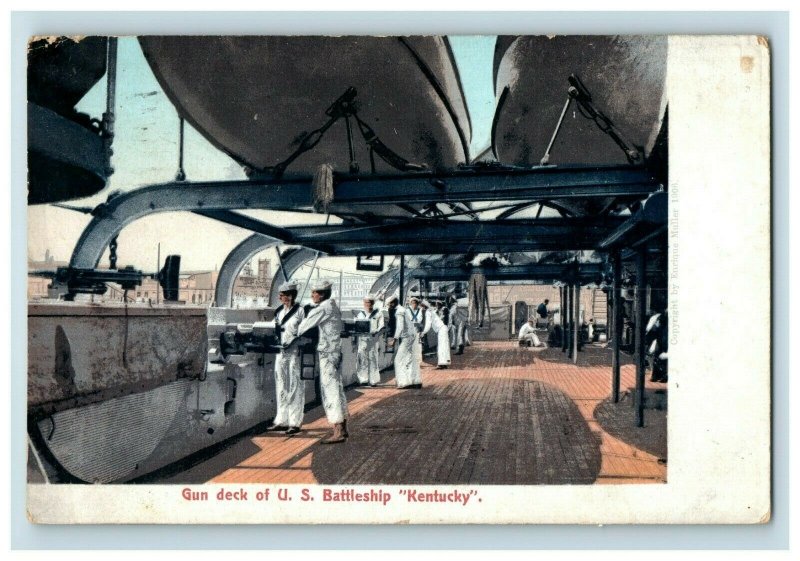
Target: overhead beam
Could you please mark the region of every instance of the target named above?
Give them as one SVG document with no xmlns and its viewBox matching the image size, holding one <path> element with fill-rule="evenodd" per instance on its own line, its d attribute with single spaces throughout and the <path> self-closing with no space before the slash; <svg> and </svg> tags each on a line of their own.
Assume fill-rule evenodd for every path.
<svg viewBox="0 0 800 561">
<path fill-rule="evenodd" d="M 262 221 L 237 212 L 224 210 L 195 210 L 194 213 L 198 215 L 207 217 L 224 223 L 250 230 L 255 233 L 275 239 L 285 243 L 293 243 L 294 239 L 293 233 L 289 229 L 275 226 Z"/>
<path fill-rule="evenodd" d="M 215 288 L 215 300 L 216 306 L 227 307 L 233 305 L 234 287 L 237 278 L 244 265 L 257 254 L 270 247 L 280 244 L 280 240 L 257 234 L 253 234 L 236 246 L 226 257 L 219 271 Z"/>
<path fill-rule="evenodd" d="M 352 176 L 336 181 L 333 205 L 383 204 L 387 201 L 414 204 L 511 200 L 545 200 L 563 198 L 609 197 L 638 195 L 643 197 L 658 190 L 660 184 L 653 175 L 644 169 L 630 166 L 583 166 L 579 167 L 550 167 L 521 170 L 489 170 L 479 173 L 473 171 L 455 172 L 444 174 L 406 174 L 398 176 Z"/>
<path fill-rule="evenodd" d="M 656 179 L 644 169 L 628 166 L 594 166 L 590 167 L 552 167 L 527 170 L 493 170 L 480 173 L 470 170 L 447 173 L 410 173 L 388 176 L 365 175 L 361 176 L 336 175 L 334 179 L 334 198 L 329 207 L 331 213 L 353 214 L 354 209 L 368 213 L 400 203 L 416 205 L 428 204 L 508 200 L 532 201 L 556 199 L 620 196 L 645 197 L 660 188 Z M 182 211 L 226 211 L 246 209 L 266 209 L 292 211 L 313 209 L 311 176 L 292 179 L 200 182 L 173 182 L 149 186 L 115 196 L 92 211 L 93 219 L 83 232 L 74 249 L 70 266 L 82 268 L 95 268 L 109 243 L 125 226 L 138 219 L 156 213 Z"/>
<path fill-rule="evenodd" d="M 667 193 L 660 192 L 652 195 L 643 203 L 642 207 L 608 236 L 598 244 L 599 249 L 607 250 L 612 248 L 633 247 L 652 238 L 657 231 L 665 231 L 667 220 Z"/>
<path fill-rule="evenodd" d="M 553 281 L 560 280 L 567 274 L 575 274 L 575 264 L 541 264 L 536 263 L 521 265 L 503 265 L 496 267 L 419 267 L 408 274 L 409 278 L 436 281 L 451 281 L 468 280 L 472 274 L 479 273 L 485 275 L 487 280 L 530 280 Z M 600 263 L 591 263 L 578 266 L 577 277 L 583 282 L 593 282 L 598 276 L 602 274 L 604 265 Z"/>
</svg>

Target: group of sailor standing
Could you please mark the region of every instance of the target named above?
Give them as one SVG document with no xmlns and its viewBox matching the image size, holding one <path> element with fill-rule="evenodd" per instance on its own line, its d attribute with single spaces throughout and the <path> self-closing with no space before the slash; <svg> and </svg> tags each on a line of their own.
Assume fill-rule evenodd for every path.
<svg viewBox="0 0 800 561">
<path fill-rule="evenodd" d="M 340 368 L 342 360 L 341 337 L 343 325 L 339 308 L 331 296 L 333 287 L 329 281 L 322 280 L 311 286 L 312 305 L 302 306 L 297 302 L 298 284 L 291 280 L 279 286 L 280 305 L 275 315 L 276 330 L 280 338 L 281 348 L 275 359 L 277 410 L 273 423 L 267 430 L 280 430 L 289 435 L 298 433 L 302 424 L 305 401 L 305 389 L 301 374 L 303 349 L 300 338 L 317 339 L 316 350 L 318 360 L 322 403 L 328 421 L 333 427 L 333 433 L 321 443 L 328 444 L 344 442 L 348 437 L 347 425 L 348 411 Z M 394 369 L 397 388 L 421 388 L 422 339 L 432 330 L 437 338 L 437 369 L 445 369 L 450 365 L 451 333 L 458 337 L 460 331 L 450 326 L 456 310 L 455 302 L 449 309 L 440 303 L 435 310 L 428 301 L 412 297 L 408 307 L 401 306 L 397 295 L 388 298 L 389 326 L 385 325 L 384 315 L 375 305 L 376 297 L 369 295 L 363 299 L 364 308 L 356 318 L 369 320 L 369 331 L 358 335 L 356 374 L 360 385 L 374 387 L 380 382 L 379 351 L 379 339 L 387 328 L 389 332 L 387 343 L 394 349 Z M 469 344 L 463 337 L 459 341 L 458 354 L 462 353 L 464 343 Z"/>
</svg>

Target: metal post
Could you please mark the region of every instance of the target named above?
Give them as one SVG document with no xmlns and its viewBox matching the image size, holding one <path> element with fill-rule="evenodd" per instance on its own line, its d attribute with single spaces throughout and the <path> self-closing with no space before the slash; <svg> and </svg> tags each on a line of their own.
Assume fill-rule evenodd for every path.
<svg viewBox="0 0 800 561">
<path fill-rule="evenodd" d="M 561 343 L 560 341 L 562 352 L 564 345 L 564 314 L 565 310 L 564 293 L 564 289 L 563 285 L 559 287 L 559 326 L 561 329 Z"/>
<path fill-rule="evenodd" d="M 636 294 L 635 345 L 636 369 L 636 424 L 639 428 L 644 426 L 645 374 L 645 351 L 644 346 L 646 290 L 645 250 L 641 249 L 636 253 L 636 275 L 637 279 Z"/>
<path fill-rule="evenodd" d="M 565 283 L 562 289 L 562 296 L 564 304 L 562 311 L 562 352 L 566 352 L 568 347 L 569 327 L 569 313 L 570 315 L 569 301 L 568 284 Z"/>
<path fill-rule="evenodd" d="M 573 284 L 571 281 L 567 287 L 569 306 L 569 325 L 567 347 L 567 357 L 572 358 L 574 350 L 574 334 L 573 336 L 575 326 L 574 315 L 574 291 Z"/>
<path fill-rule="evenodd" d="M 186 174 L 184 168 L 184 145 L 185 141 L 184 130 L 184 121 L 183 117 L 179 117 L 179 152 L 178 167 L 175 178 L 176 181 L 186 181 Z"/>
<path fill-rule="evenodd" d="M 278 263 L 283 277 L 284 278 L 284 282 L 288 282 L 288 276 L 283 264 L 279 246 L 275 244 L 275 248 L 277 256 Z"/>
<path fill-rule="evenodd" d="M 399 304 L 404 306 L 404 294 L 405 268 L 404 255 L 400 255 L 400 264 L 399 287 Z"/>
<path fill-rule="evenodd" d="M 577 364 L 577 359 L 579 348 L 581 326 L 580 317 L 580 283 L 579 281 L 574 284 L 575 298 L 575 305 L 574 310 L 575 320 L 574 337 L 573 341 L 574 349 L 572 357 L 575 364 Z"/>
<path fill-rule="evenodd" d="M 621 274 L 621 257 L 618 251 L 614 253 L 613 260 L 613 280 L 611 294 L 613 298 L 612 304 L 613 320 L 613 332 L 609 334 L 612 338 L 612 395 L 614 403 L 619 402 L 620 380 L 620 343 L 622 335 Z"/>
<path fill-rule="evenodd" d="M 157 254 L 156 271 L 157 273 L 160 269 L 160 241 L 158 244 Z M 157 305 L 159 304 L 160 300 L 160 287 L 156 286 L 156 301 Z"/>
<path fill-rule="evenodd" d="M 114 170 L 111 164 L 111 158 L 113 154 L 112 145 L 114 136 L 115 120 L 116 83 L 117 71 L 117 37 L 109 37 L 107 47 L 107 71 L 106 110 L 102 117 L 102 130 L 104 139 L 106 175 L 111 175 Z"/>
</svg>

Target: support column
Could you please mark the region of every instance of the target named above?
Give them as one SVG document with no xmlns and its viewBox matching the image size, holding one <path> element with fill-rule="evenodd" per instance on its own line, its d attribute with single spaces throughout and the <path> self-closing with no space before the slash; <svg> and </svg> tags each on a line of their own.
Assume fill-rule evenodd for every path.
<svg viewBox="0 0 800 561">
<path fill-rule="evenodd" d="M 569 336 L 570 332 L 569 329 L 570 322 L 569 320 L 571 313 L 569 293 L 569 284 L 565 284 L 563 288 L 564 298 L 564 309 L 562 315 L 563 329 L 562 348 L 562 352 L 567 353 L 569 348 Z"/>
<path fill-rule="evenodd" d="M 562 352 L 564 351 L 566 338 L 565 329 L 565 315 L 566 311 L 565 302 L 565 290 L 563 285 L 559 287 L 560 306 L 559 309 L 559 326 L 561 329 L 561 336 L 560 343 Z"/>
<path fill-rule="evenodd" d="M 621 285 L 621 258 L 618 251 L 613 254 L 613 278 L 611 294 L 613 298 L 612 303 L 612 331 L 608 334 L 612 339 L 612 396 L 614 404 L 619 401 L 620 385 L 620 344 L 622 333 L 622 326 Z"/>
<path fill-rule="evenodd" d="M 574 350 L 572 344 L 573 336 L 572 334 L 575 328 L 575 318 L 573 317 L 575 314 L 575 294 L 572 282 L 567 285 L 567 308 L 569 311 L 569 315 L 567 319 L 567 358 L 572 358 L 572 354 Z"/>
<path fill-rule="evenodd" d="M 574 364 L 577 364 L 577 358 L 580 346 L 580 334 L 581 330 L 580 313 L 580 292 L 581 288 L 580 281 L 577 281 L 574 286 L 574 291 L 575 295 L 574 300 L 574 316 L 575 324 L 573 336 L 573 341 L 574 351 L 572 356 Z"/>
<path fill-rule="evenodd" d="M 635 343 L 636 375 L 636 424 L 639 428 L 644 426 L 645 374 L 645 353 L 644 342 L 645 326 L 646 284 L 645 250 L 641 248 L 636 254 L 636 275 L 637 279 L 636 294 Z"/>
<path fill-rule="evenodd" d="M 404 293 L 405 271 L 405 266 L 404 255 L 400 255 L 400 263 L 399 286 L 399 305 L 405 305 L 404 300 Z"/>
</svg>

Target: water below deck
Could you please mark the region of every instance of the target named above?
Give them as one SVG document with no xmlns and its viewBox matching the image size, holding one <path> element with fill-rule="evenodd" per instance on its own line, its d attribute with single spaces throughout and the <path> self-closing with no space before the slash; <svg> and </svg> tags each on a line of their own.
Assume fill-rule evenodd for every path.
<svg viewBox="0 0 800 561">
<path fill-rule="evenodd" d="M 624 355 L 621 371 L 621 402 L 614 404 L 610 398 L 611 384 L 610 349 L 586 346 L 575 365 L 560 349 L 535 350 L 518 347 L 515 341 L 487 341 L 468 346 L 463 355 L 454 355 L 450 369 L 436 370 L 434 357 L 425 357 L 422 389 L 396 389 L 392 370 L 383 373 L 382 383 L 374 388 L 352 388 L 347 393 L 350 415 L 348 426 L 350 437 L 345 444 L 324 445 L 319 442 L 331 431 L 320 406 L 306 413 L 302 432 L 291 437 L 257 429 L 138 481 L 144 483 L 311 483 L 336 484 L 529 484 L 658 483 L 666 482 L 666 384 L 646 382 L 647 404 L 644 428 L 636 428 L 632 400 L 636 367 Z"/>
</svg>

